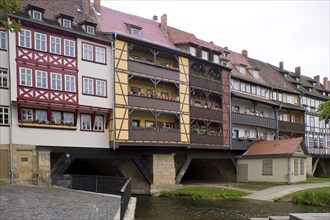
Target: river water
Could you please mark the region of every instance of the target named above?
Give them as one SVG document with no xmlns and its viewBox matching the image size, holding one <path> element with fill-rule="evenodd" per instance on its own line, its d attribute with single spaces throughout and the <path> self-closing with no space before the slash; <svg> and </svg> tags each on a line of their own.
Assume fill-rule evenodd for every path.
<svg viewBox="0 0 330 220">
<path fill-rule="evenodd" d="M 322 207 L 305 205 L 294 204 L 285 202 L 265 202 L 252 200 L 242 199 L 218 200 L 193 200 L 189 198 L 179 197 L 170 198 L 164 197 L 137 196 L 137 204 L 135 216 L 137 220 L 147 219 L 164 220 L 191 220 L 195 219 L 202 220 L 223 219 L 224 220 L 235 220 L 248 219 L 252 217 L 266 217 L 272 215 L 288 215 L 288 213 L 315 212 L 330 212 L 330 208 L 326 207 Z"/>
</svg>

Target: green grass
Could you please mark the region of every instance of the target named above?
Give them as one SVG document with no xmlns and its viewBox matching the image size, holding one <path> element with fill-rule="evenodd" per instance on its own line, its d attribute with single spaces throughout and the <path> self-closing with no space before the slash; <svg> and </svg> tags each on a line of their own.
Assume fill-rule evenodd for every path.
<svg viewBox="0 0 330 220">
<path fill-rule="evenodd" d="M 220 199 L 235 198 L 244 196 L 248 194 L 248 193 L 238 191 L 219 188 L 209 187 L 185 187 L 187 188 L 182 188 L 171 191 L 163 191 L 161 192 L 161 196 L 165 197 L 186 196 L 190 197 L 193 199 Z"/>
<path fill-rule="evenodd" d="M 280 183 L 264 182 L 249 182 L 247 183 L 234 183 L 232 186 L 234 187 L 246 189 L 259 191 L 265 189 L 281 185 L 284 185 Z"/>
<path fill-rule="evenodd" d="M 312 178 L 307 178 L 306 181 L 298 182 L 293 184 L 306 184 L 315 183 L 330 182 L 330 178 L 324 178 L 310 177 Z"/>
<path fill-rule="evenodd" d="M 326 206 L 330 207 L 330 187 L 320 187 L 322 188 L 317 188 L 300 191 L 296 192 L 285 197 L 279 200 L 282 201 L 290 201 L 293 203 L 304 204 L 320 206 Z"/>
</svg>

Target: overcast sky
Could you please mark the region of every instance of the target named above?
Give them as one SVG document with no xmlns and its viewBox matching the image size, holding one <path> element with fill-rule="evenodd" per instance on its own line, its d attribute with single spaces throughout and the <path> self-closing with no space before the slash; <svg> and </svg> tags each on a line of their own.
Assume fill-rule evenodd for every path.
<svg viewBox="0 0 330 220">
<path fill-rule="evenodd" d="M 167 14 L 168 21 L 168 25 L 194 34 L 196 37 L 206 41 L 212 41 L 216 44 L 222 47 L 228 46 L 229 49 L 239 53 L 245 48 L 248 52 L 249 57 L 268 62 L 277 66 L 280 61 L 284 61 L 284 68 L 293 72 L 296 66 L 300 66 L 302 74 L 308 76 L 312 77 L 320 74 L 322 83 L 323 77 L 330 77 L 329 54 L 329 0 L 317 1 L 173 1 L 155 1 L 101 0 L 101 5 L 117 10 L 147 18 L 152 19 L 153 15 L 157 15 L 159 21 L 162 14 Z"/>
</svg>

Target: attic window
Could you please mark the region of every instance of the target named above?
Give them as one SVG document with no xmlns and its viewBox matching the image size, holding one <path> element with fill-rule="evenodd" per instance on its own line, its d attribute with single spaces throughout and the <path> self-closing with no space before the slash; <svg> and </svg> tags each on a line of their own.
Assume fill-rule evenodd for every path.
<svg viewBox="0 0 330 220">
<path fill-rule="evenodd" d="M 312 92 L 312 88 L 309 88 L 309 92 Z"/>
<path fill-rule="evenodd" d="M 41 22 L 42 18 L 42 13 L 39 11 L 37 11 L 33 10 L 32 13 L 32 18 L 36 20 L 40 20 Z"/>
<path fill-rule="evenodd" d="M 222 61 L 222 65 L 224 66 L 228 66 L 228 62 Z"/>
<path fill-rule="evenodd" d="M 137 28 L 132 27 L 131 30 L 131 34 L 136 36 L 140 36 L 141 34 L 141 30 Z"/>
<path fill-rule="evenodd" d="M 218 64 L 219 62 L 219 56 L 217 54 L 213 54 L 213 62 Z"/>
<path fill-rule="evenodd" d="M 255 79 L 258 79 L 259 77 L 259 71 L 255 70 L 249 70 L 249 71 Z"/>
<path fill-rule="evenodd" d="M 45 9 L 29 4 L 28 4 L 26 8 L 27 11 L 31 18 L 37 20 L 41 21 L 43 20 L 43 16 Z"/>
<path fill-rule="evenodd" d="M 229 53 L 224 52 L 223 54 L 225 58 L 226 57 L 229 58 Z"/>
<path fill-rule="evenodd" d="M 90 34 L 95 34 L 95 27 L 88 25 L 86 27 L 86 32 Z"/>
<path fill-rule="evenodd" d="M 236 66 L 237 70 L 242 74 L 245 74 L 245 68 L 241 66 Z"/>
<path fill-rule="evenodd" d="M 202 57 L 201 58 L 205 60 L 208 60 L 208 52 L 203 50 L 201 51 L 201 55 Z"/>
<path fill-rule="evenodd" d="M 63 24 L 63 27 L 70 28 L 71 28 L 72 25 L 71 20 L 63 18 L 63 22 L 62 20 Z"/>
<path fill-rule="evenodd" d="M 196 48 L 194 47 L 189 47 L 189 51 L 192 56 L 196 56 Z"/>
</svg>

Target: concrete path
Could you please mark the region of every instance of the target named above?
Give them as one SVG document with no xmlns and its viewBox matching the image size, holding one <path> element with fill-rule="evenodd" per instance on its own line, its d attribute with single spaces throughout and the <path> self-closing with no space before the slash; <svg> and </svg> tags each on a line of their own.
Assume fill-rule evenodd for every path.
<svg viewBox="0 0 330 220">
<path fill-rule="evenodd" d="M 308 184 L 298 184 L 288 185 L 278 186 L 259 191 L 256 191 L 249 195 L 242 197 L 244 198 L 258 200 L 265 201 L 269 201 L 273 202 L 274 200 L 275 199 L 280 198 L 287 195 L 297 191 L 313 188 L 316 188 L 330 186 L 330 182 L 324 182 L 326 183 Z"/>
<path fill-rule="evenodd" d="M 46 219 L 96 219 L 114 219 L 116 213 L 120 207 L 120 197 L 112 195 L 95 193 L 59 188 L 51 188 L 31 186 L 3 185 L 0 185 L 0 219 L 12 220 L 29 219 L 37 220 Z"/>
</svg>

